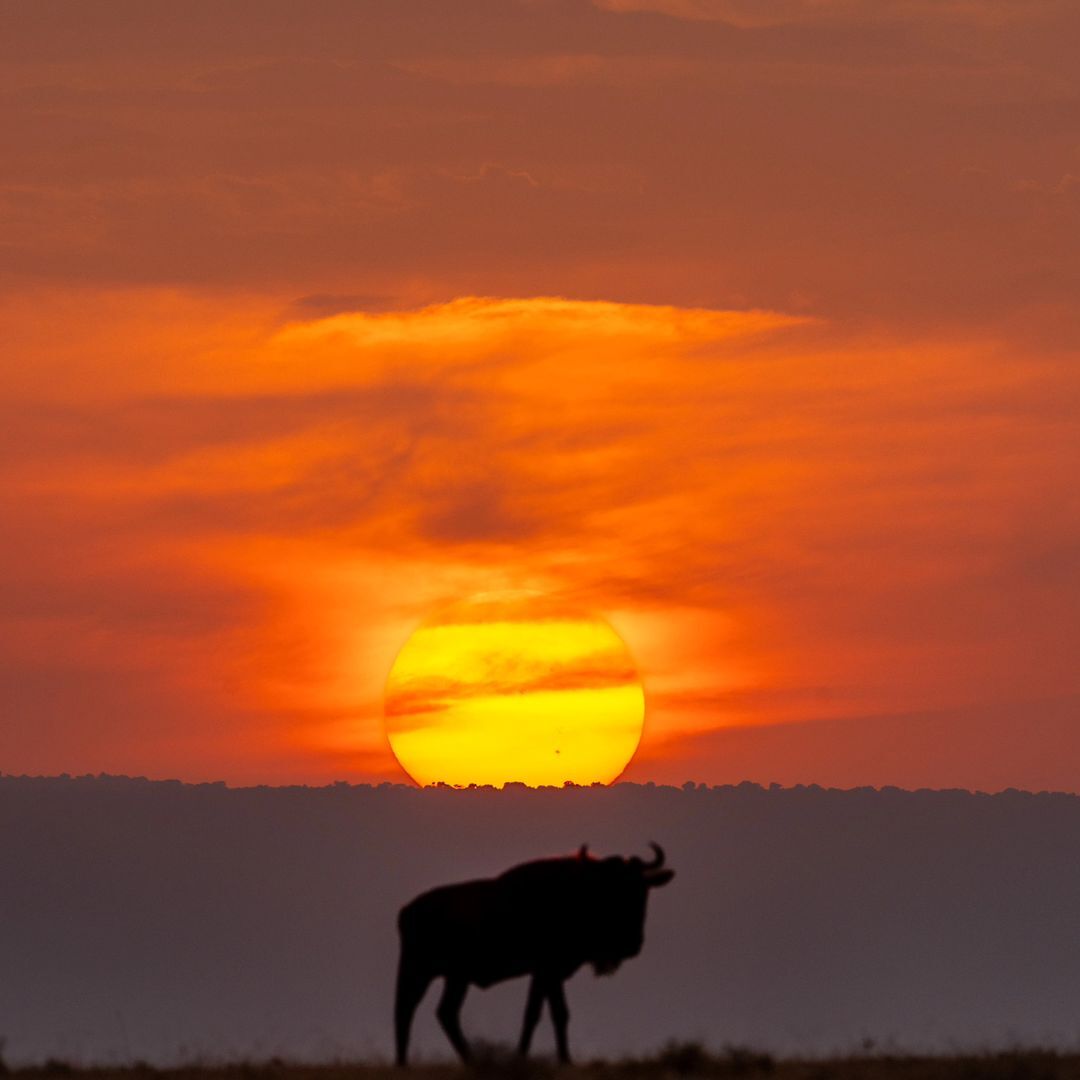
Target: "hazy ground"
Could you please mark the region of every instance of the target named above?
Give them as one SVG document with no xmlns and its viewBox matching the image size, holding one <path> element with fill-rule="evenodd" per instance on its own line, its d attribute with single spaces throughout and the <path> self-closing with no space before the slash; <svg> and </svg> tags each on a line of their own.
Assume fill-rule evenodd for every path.
<svg viewBox="0 0 1080 1080">
<path fill-rule="evenodd" d="M 163 1071 L 140 1065 L 121 1069 L 74 1069 L 62 1062 L 51 1062 L 39 1068 L 4 1070 L 11 1077 L 77 1076 L 81 1080 L 135 1080 L 152 1075 L 163 1080 L 401 1080 L 403 1074 L 421 1080 L 487 1080 L 498 1077 L 508 1080 L 587 1080 L 590 1076 L 617 1080 L 655 1080 L 702 1077 L 724 1080 L 739 1078 L 767 1078 L 773 1080 L 925 1080 L 944 1076 L 958 1080 L 1053 1080 L 1080 1077 L 1080 1054 L 1033 1050 L 950 1056 L 917 1056 L 869 1055 L 830 1059 L 780 1059 L 745 1049 L 733 1049 L 717 1054 L 708 1054 L 695 1044 L 673 1044 L 652 1057 L 607 1062 L 598 1060 L 562 1069 L 537 1059 L 522 1062 L 499 1051 L 486 1055 L 467 1071 L 449 1064 L 412 1067 L 405 1073 L 384 1064 L 340 1063 L 318 1066 L 276 1062 L 222 1066 L 191 1066 Z"/>
<path fill-rule="evenodd" d="M 1080 798 L 1072 795 L 956 792 L 634 786 L 593 789 L 452 791 L 357 787 L 232 789 L 107 778 L 29 780 L 1 777 L 0 787 L 0 1033 L 11 1069 L 55 1059 L 84 1065 L 144 1061 L 163 1069 L 194 1061 L 388 1061 L 392 1052 L 392 1001 L 398 946 L 395 918 L 402 903 L 433 885 L 496 873 L 526 858 L 578 850 L 647 854 L 650 839 L 663 843 L 677 878 L 650 899 L 644 950 L 609 979 L 584 971 L 568 982 L 571 1048 L 580 1061 L 645 1058 L 667 1043 L 757 1047 L 785 1061 L 889 1050 L 914 1055 L 1080 1045 L 1080 859 Z M 462 1021 L 470 1038 L 500 1045 L 519 1032 L 526 984 L 515 979 L 467 997 Z M 417 1011 L 413 1043 L 419 1061 L 446 1060 L 448 1044 L 435 1019 L 436 987 Z M 551 1024 L 537 1029 L 536 1052 L 553 1053 Z"/>
</svg>

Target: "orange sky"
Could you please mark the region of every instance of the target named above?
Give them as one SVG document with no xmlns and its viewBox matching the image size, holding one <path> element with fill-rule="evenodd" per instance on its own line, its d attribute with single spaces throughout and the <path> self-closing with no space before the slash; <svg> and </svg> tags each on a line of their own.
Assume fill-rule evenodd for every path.
<svg viewBox="0 0 1080 1080">
<path fill-rule="evenodd" d="M 195 3 L 176 24 L 156 4 L 41 2 L 0 13 L 0 91 L 6 132 L 0 191 L 0 702 L 0 768 L 5 772 L 114 772 L 251 782 L 403 779 L 382 735 L 382 686 L 398 648 L 437 606 L 488 589 L 538 589 L 608 618 L 629 645 L 646 688 L 646 730 L 628 779 L 1080 789 L 1080 439 L 1077 435 L 1080 267 L 1080 8 L 1066 0 L 596 0 L 265 3 L 259 12 Z"/>
</svg>

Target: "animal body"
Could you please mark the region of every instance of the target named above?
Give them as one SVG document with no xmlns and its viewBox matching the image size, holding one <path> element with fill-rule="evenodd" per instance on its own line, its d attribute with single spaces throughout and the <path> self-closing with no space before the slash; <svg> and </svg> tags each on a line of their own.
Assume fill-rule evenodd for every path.
<svg viewBox="0 0 1080 1080">
<path fill-rule="evenodd" d="M 518 1053 L 527 1054 L 545 1002 L 549 1008 L 560 1062 L 569 1062 L 567 1028 L 569 1017 L 563 983 L 585 964 L 592 964 L 597 974 L 610 974 L 642 948 L 648 891 L 671 881 L 674 871 L 664 868 L 664 851 L 653 843 L 654 859 L 591 856 L 584 845 L 576 856 L 538 860 L 518 865 L 497 877 L 443 886 L 422 894 L 402 908 L 398 921 L 401 945 L 395 1004 L 396 1057 L 399 1065 L 406 1065 L 412 1016 L 431 982 L 440 976 L 446 981 L 436 1015 L 451 1044 L 465 1062 L 471 1053 L 460 1025 L 460 1011 L 470 984 L 485 988 L 504 980 L 527 975 L 531 977 Z"/>
</svg>

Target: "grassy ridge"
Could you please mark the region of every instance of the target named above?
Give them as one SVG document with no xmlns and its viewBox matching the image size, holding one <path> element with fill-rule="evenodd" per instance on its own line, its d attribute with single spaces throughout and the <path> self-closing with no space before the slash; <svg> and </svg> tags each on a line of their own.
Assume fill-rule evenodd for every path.
<svg viewBox="0 0 1080 1080">
<path fill-rule="evenodd" d="M 775 1059 L 766 1054 L 735 1048 L 716 1055 L 695 1044 L 672 1044 L 651 1058 L 598 1061 L 562 1068 L 540 1059 L 519 1060 L 508 1053 L 486 1047 L 468 1070 L 452 1065 L 420 1065 L 403 1072 L 385 1064 L 347 1063 L 303 1065 L 277 1061 L 223 1065 L 192 1065 L 162 1070 L 140 1064 L 122 1068 L 79 1068 L 56 1060 L 37 1067 L 10 1069 L 0 1064 L 5 1079 L 74 1077 L 78 1080 L 139 1080 L 148 1076 L 160 1080 L 401 1080 L 404 1075 L 420 1080 L 492 1080 L 496 1077 L 517 1080 L 681 1080 L 699 1077 L 709 1080 L 938 1080 L 1080 1080 L 1080 1053 L 1028 1050 L 949 1056 L 869 1055 L 830 1059 Z"/>
</svg>

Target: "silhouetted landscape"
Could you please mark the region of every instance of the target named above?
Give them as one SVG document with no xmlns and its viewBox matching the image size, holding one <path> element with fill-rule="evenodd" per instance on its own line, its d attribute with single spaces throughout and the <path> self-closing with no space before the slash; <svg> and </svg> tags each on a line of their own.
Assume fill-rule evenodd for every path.
<svg viewBox="0 0 1080 1080">
<path fill-rule="evenodd" d="M 1080 1025 L 1080 858 L 1080 799 L 1072 795 L 899 790 L 621 785 L 610 788 L 438 790 L 386 785 L 235 789 L 121 778 L 32 779 L 1 777 L 0 1031 L 11 1068 L 45 1063 L 181 1065 L 193 1061 L 377 1061 L 390 1059 L 397 912 L 402 903 L 433 885 L 496 873 L 526 858 L 572 852 L 586 840 L 595 854 L 649 854 L 648 840 L 662 841 L 678 877 L 651 901 L 644 950 L 609 979 L 583 971 L 568 982 L 572 1044 L 579 1061 L 648 1056 L 672 1040 L 706 1047 L 752 1046 L 777 1057 L 847 1055 L 871 1043 L 895 1053 L 985 1052 L 1022 1046 L 1073 1048 Z M 520 979 L 468 997 L 464 1020 L 477 1039 L 509 1045 L 519 1031 L 526 984 Z M 421 1063 L 449 1059 L 430 999 L 417 1017 L 413 1046 Z M 550 1026 L 538 1030 L 536 1053 L 552 1054 Z"/>
</svg>

